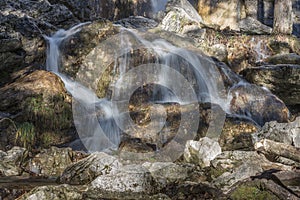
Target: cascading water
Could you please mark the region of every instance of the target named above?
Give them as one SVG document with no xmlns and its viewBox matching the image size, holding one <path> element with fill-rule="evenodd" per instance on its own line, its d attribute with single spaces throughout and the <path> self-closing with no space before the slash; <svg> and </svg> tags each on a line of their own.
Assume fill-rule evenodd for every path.
<svg viewBox="0 0 300 200">
<path fill-rule="evenodd" d="M 114 149 L 118 148 L 123 133 L 143 132 L 141 133 L 155 132 L 159 133 L 168 129 L 164 124 L 166 116 L 164 114 L 155 119 L 150 119 L 154 122 L 148 126 L 144 127 L 134 124 L 130 116 L 128 109 L 131 96 L 138 88 L 150 83 L 153 84 L 152 93 L 152 97 L 149 97 L 148 102 L 153 105 L 154 111 L 161 113 L 159 104 L 174 103 L 181 105 L 187 105 L 207 102 L 218 105 L 223 109 L 223 113 L 218 113 L 214 122 L 214 127 L 218 127 L 221 132 L 225 117 L 225 113 L 231 113 L 230 105 L 234 95 L 237 101 L 239 98 L 239 91 L 235 89 L 238 87 L 251 87 L 249 83 L 244 83 L 240 77 L 230 71 L 228 67 L 221 68 L 226 77 L 231 81 L 230 88 L 225 89 L 223 83 L 223 79 L 213 61 L 209 58 L 196 52 L 177 47 L 162 39 L 144 32 L 140 32 L 135 30 L 120 28 L 120 33 L 111 39 L 112 43 L 117 44 L 118 48 L 112 48 L 111 44 L 98 49 L 105 52 L 113 58 L 113 67 L 110 74 L 114 74 L 108 87 L 112 91 L 111 95 L 101 99 L 95 94 L 96 88 L 91 89 L 84 85 L 80 78 L 75 81 L 60 72 L 61 63 L 60 46 L 66 39 L 81 30 L 86 23 L 75 26 L 68 30 L 60 30 L 51 37 L 44 36 L 49 43 L 46 67 L 47 65 L 47 70 L 52 71 L 61 77 L 67 90 L 72 96 L 74 101 L 73 105 L 74 121 L 78 132 L 83 134 L 79 137 L 88 151 L 102 151 L 106 149 Z M 101 62 L 95 63 L 95 56 L 91 55 L 91 61 L 88 54 L 86 63 L 91 67 L 84 68 L 83 73 L 95 75 L 98 81 L 99 68 L 107 59 L 100 60 L 97 48 L 93 51 Z M 184 129 L 190 126 L 196 126 L 196 132 L 199 124 L 199 117 L 192 118 L 198 110 L 198 106 L 191 115 L 181 114 L 181 120 L 185 121 L 183 132 L 190 132 Z M 246 106 L 239 114 L 251 118 Z M 215 137 L 216 128 L 207 131 L 207 136 Z M 155 141 L 158 143 L 168 141 L 164 135 L 160 135 L 161 141 Z M 177 141 L 186 140 L 183 136 L 178 135 Z M 142 63 L 136 63 L 135 59 L 142 59 Z M 187 139 L 193 139 L 193 135 L 189 135 Z M 230 93 L 231 87 L 235 94 Z M 139 55 L 134 55 L 137 51 Z"/>
<path fill-rule="evenodd" d="M 103 117 L 102 121 L 95 120 L 95 118 L 88 117 L 85 122 L 85 127 L 76 126 L 79 130 L 81 128 L 86 129 L 90 127 L 94 131 L 90 131 L 91 134 L 87 137 L 81 139 L 87 140 L 86 143 L 90 143 L 88 150 L 91 151 L 96 151 L 103 150 L 109 148 L 116 148 L 120 141 L 120 136 L 118 128 L 114 128 L 115 126 L 111 120 L 112 114 L 110 102 L 105 99 L 99 99 L 95 94 L 95 93 L 88 88 L 78 82 L 75 81 L 60 72 L 61 62 L 61 58 L 60 47 L 63 42 L 71 36 L 75 34 L 80 31 L 83 26 L 89 24 L 89 22 L 85 23 L 82 23 L 75 26 L 68 30 L 61 29 L 55 33 L 52 37 L 44 36 L 44 37 L 48 42 L 48 46 L 46 64 L 46 69 L 56 74 L 61 78 L 65 85 L 66 90 L 70 93 L 75 100 L 80 104 L 80 108 L 82 112 L 82 116 L 95 115 L 96 111 L 95 106 L 102 111 Z M 106 132 L 113 132 L 113 134 L 109 134 L 103 135 L 105 137 L 99 137 L 99 132 L 103 132 L 103 130 L 111 130 Z M 98 124 L 102 124 L 102 129 L 100 131 Z M 108 123 L 103 123 L 104 120 Z"/>
</svg>

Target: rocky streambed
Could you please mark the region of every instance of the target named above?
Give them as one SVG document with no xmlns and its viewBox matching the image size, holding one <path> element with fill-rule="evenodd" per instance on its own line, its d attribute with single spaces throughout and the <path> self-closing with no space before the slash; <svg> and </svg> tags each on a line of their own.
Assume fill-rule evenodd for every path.
<svg viewBox="0 0 300 200">
<path fill-rule="evenodd" d="M 0 199 L 296 199 L 300 199 L 300 68 L 299 61 L 300 47 L 299 38 L 295 35 L 272 32 L 272 18 L 266 13 L 273 9 L 269 1 L 262 1 L 266 9 L 265 13 L 249 1 L 208 4 L 204 1 L 169 0 L 165 10 L 154 1 L 89 1 L 85 4 L 79 1 L 49 0 L 34 1 L 20 0 L 4 0 L 0 6 Z M 134 91 L 120 109 L 124 109 L 134 124 L 137 131 L 129 127 L 114 129 L 109 118 L 105 118 L 107 111 L 101 102 L 116 98 L 116 86 L 123 73 L 140 68 L 144 67 L 137 75 L 130 78 L 140 85 Z M 172 89 L 184 88 L 181 93 L 191 95 L 188 89 L 171 70 L 167 72 L 174 77 L 170 79 L 153 70 L 166 84 L 170 80 L 177 86 L 173 88 L 157 88 L 156 79 L 149 79 L 152 84 L 138 77 L 149 77 L 149 63 L 169 66 L 178 65 L 177 71 L 184 75 L 198 95 L 197 102 L 164 101 Z M 81 81 L 82 85 L 77 85 L 75 91 L 86 91 L 83 86 L 89 87 L 102 101 L 95 106 L 103 109 L 81 110 L 81 98 L 75 98 L 69 87 L 76 81 Z M 118 135 L 116 148 L 92 151 L 108 144 L 107 140 L 99 141 L 90 135 L 93 125 L 89 120 L 92 115 L 106 130 Z M 222 85 L 210 102 L 204 101 L 201 91 L 211 87 L 214 82 Z M 51 40 L 63 38 L 56 49 L 51 49 Z M 190 66 L 204 73 L 199 81 Z M 59 71 L 45 71 L 53 66 L 56 62 Z M 297 34 L 297 17 L 294 22 L 294 33 Z M 77 30 L 74 26 L 88 21 Z M 153 119 L 159 119 L 156 125 L 151 124 Z M 297 16 L 297 1 L 293 7 Z M 98 69 L 104 66 L 101 77 Z M 75 31 L 68 35 L 72 26 Z M 127 79 L 125 75 L 124 82 L 130 84 Z M 214 75 L 206 77 L 212 71 Z M 90 96 L 84 93 L 80 97 Z M 161 127 L 161 118 L 165 124 Z M 112 135 L 106 134 L 107 139 Z"/>
</svg>

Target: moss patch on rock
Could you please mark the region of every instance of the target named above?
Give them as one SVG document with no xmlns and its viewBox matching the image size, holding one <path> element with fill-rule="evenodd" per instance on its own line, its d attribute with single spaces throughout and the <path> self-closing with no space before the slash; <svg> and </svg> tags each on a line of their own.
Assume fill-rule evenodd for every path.
<svg viewBox="0 0 300 200">
<path fill-rule="evenodd" d="M 253 184 L 244 184 L 246 185 L 242 185 L 235 190 L 230 196 L 230 199 L 235 200 L 276 200 L 278 199 L 275 195 L 270 192 L 266 190 L 262 186 Z"/>
</svg>

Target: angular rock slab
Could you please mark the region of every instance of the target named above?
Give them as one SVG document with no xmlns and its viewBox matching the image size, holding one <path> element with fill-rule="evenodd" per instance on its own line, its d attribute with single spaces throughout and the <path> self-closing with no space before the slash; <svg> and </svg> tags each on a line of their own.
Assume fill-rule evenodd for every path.
<svg viewBox="0 0 300 200">
<path fill-rule="evenodd" d="M 100 176 L 93 181 L 91 182 L 92 188 L 93 189 L 97 189 L 106 191 L 111 192 L 121 193 L 123 192 L 140 193 L 144 193 L 149 194 L 154 192 L 156 188 L 154 179 L 153 178 L 148 170 L 144 167 L 140 165 L 128 165 L 121 168 L 114 174 L 109 174 L 101 176 Z"/>
<path fill-rule="evenodd" d="M 158 183 L 162 186 L 167 186 L 165 185 L 169 184 L 185 180 L 188 176 L 188 174 L 187 169 L 174 163 L 170 162 L 157 162 L 153 163 L 147 162 L 143 164 L 144 167 L 148 169 L 153 177 L 156 181 Z"/>
<path fill-rule="evenodd" d="M 263 139 L 267 139 L 295 146 L 296 147 L 300 148 L 300 117 L 299 117 L 294 120 L 294 121 L 286 123 L 279 123 L 274 121 L 266 123 L 260 131 L 253 135 L 255 140 L 257 141 Z"/>
<path fill-rule="evenodd" d="M 251 17 L 247 17 L 247 18 L 241 20 L 238 24 L 241 31 L 250 34 L 271 34 L 272 30 L 273 29 L 263 24 L 259 21 Z"/>
<path fill-rule="evenodd" d="M 63 183 L 74 184 L 84 184 L 88 183 L 92 181 L 99 176 L 103 175 L 115 174 L 117 171 L 122 165 L 115 157 L 109 155 L 102 152 L 97 152 L 99 153 L 94 153 L 87 157 L 67 167 L 64 171 L 60 177 L 59 181 Z"/>
<path fill-rule="evenodd" d="M 187 141 L 186 146 L 184 152 L 184 158 L 186 162 L 197 164 L 201 166 L 202 168 L 211 166 L 210 165 L 210 161 L 212 160 L 218 155 L 222 152 L 219 143 L 209 138 L 205 137 L 198 140 L 200 141 L 195 141 L 191 140 Z"/>
<path fill-rule="evenodd" d="M 213 180 L 212 184 L 226 193 L 231 190 L 232 186 L 239 182 L 261 173 L 264 171 L 272 169 L 283 170 L 290 170 L 293 168 L 291 167 L 280 164 L 271 162 L 265 158 L 265 156 L 254 151 L 226 151 L 216 157 L 212 162 L 211 160 L 212 166 L 209 170 Z"/>
</svg>

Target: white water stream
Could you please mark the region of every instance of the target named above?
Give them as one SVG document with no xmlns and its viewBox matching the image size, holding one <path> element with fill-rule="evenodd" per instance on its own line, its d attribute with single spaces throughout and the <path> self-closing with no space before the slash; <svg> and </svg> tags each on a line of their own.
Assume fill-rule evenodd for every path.
<svg viewBox="0 0 300 200">
<path fill-rule="evenodd" d="M 231 95 L 227 95 L 223 85 L 223 81 L 219 72 L 212 60 L 207 57 L 185 49 L 177 47 L 162 39 L 146 39 L 137 30 L 121 29 L 120 49 L 115 49 L 121 57 L 116 55 L 114 66 L 114 73 L 119 72 L 119 78 L 113 85 L 113 94 L 120 103 L 104 98 L 100 99 L 96 96 L 95 92 L 76 81 L 61 73 L 61 56 L 60 47 L 65 40 L 80 31 L 82 27 L 89 23 L 82 23 L 68 30 L 59 30 L 52 37 L 44 36 L 48 43 L 48 48 L 46 64 L 47 70 L 56 73 L 63 81 L 67 90 L 72 96 L 76 103 L 77 116 L 74 117 L 77 132 L 85 133 L 84 137 L 80 138 L 88 151 L 101 151 L 107 149 L 117 149 L 121 139 L 122 132 L 141 130 L 145 132 L 150 130 L 144 130 L 133 124 L 128 113 L 128 105 L 121 103 L 129 100 L 132 93 L 132 89 L 138 89 L 134 85 L 138 82 L 155 83 L 152 99 L 148 99 L 154 104 L 174 102 L 184 105 L 199 102 L 208 102 L 219 105 L 225 112 L 230 113 L 230 108 Z M 133 57 L 127 53 L 135 48 L 136 44 L 143 50 L 147 49 L 149 54 L 155 57 L 154 61 L 148 63 L 137 67 L 132 70 L 131 67 Z M 164 119 L 157 119 L 158 123 L 151 128 L 158 132 L 162 130 Z M 241 80 L 236 74 L 234 84 L 240 84 Z M 223 69 L 223 71 L 230 79 L 229 69 Z M 145 72 L 147 76 L 142 75 Z"/>
</svg>

